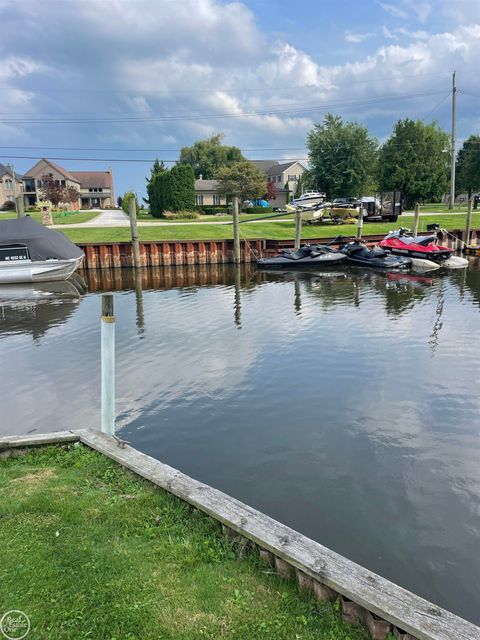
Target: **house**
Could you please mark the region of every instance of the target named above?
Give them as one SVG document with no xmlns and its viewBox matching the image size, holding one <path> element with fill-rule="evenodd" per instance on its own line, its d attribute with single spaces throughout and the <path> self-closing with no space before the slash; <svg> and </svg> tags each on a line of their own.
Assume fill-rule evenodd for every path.
<svg viewBox="0 0 480 640">
<path fill-rule="evenodd" d="M 195 203 L 197 207 L 206 206 L 222 206 L 226 205 L 226 197 L 217 193 L 217 180 L 204 180 L 200 174 L 200 178 L 195 180 Z"/>
<path fill-rule="evenodd" d="M 23 176 L 15 174 L 15 178 L 12 170 L 8 167 L 0 163 L 0 208 L 3 208 L 6 202 L 15 202 L 15 196 L 21 195 L 23 190 L 23 184 L 22 182 Z"/>
<path fill-rule="evenodd" d="M 70 204 L 79 208 L 113 208 L 115 204 L 112 169 L 105 171 L 69 171 L 47 159 L 43 158 L 36 163 L 23 177 L 25 206 L 34 206 L 39 198 L 38 192 L 43 175 L 51 175 L 60 186 L 73 187 L 79 192 L 79 200 Z"/>
<path fill-rule="evenodd" d="M 275 160 L 253 160 L 252 163 L 261 171 L 266 175 L 268 181 L 274 183 L 277 191 L 277 196 L 274 200 L 270 202 L 271 206 L 277 208 L 283 208 L 287 200 L 287 192 L 284 185 L 288 185 L 290 199 L 294 196 L 299 179 L 307 169 L 300 161 L 292 161 L 285 163 L 281 163 Z"/>
</svg>

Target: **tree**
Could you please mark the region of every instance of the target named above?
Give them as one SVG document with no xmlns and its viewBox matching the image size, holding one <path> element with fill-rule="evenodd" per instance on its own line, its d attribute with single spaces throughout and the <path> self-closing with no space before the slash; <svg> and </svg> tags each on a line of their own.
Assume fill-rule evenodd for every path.
<svg viewBox="0 0 480 640">
<path fill-rule="evenodd" d="M 401 189 L 406 200 L 407 207 L 411 207 L 419 200 L 426 201 L 439 200 L 448 187 L 448 171 L 449 155 L 445 151 L 449 145 L 449 136 L 436 123 L 426 124 L 419 120 L 415 121 L 408 119 L 397 121 L 391 136 L 383 146 L 380 152 L 380 156 L 378 176 L 381 189 Z"/>
<path fill-rule="evenodd" d="M 284 184 L 285 198 L 286 204 L 288 204 L 290 202 L 291 198 L 291 194 L 288 181 Z"/>
<path fill-rule="evenodd" d="M 163 161 L 160 161 L 156 158 L 150 170 L 150 176 L 146 178 L 146 183 L 147 198 L 143 198 L 144 202 L 150 207 L 153 193 L 153 183 L 155 176 L 162 172 L 166 171 L 166 167 Z"/>
<path fill-rule="evenodd" d="M 213 179 L 216 172 L 219 168 L 232 165 L 235 162 L 246 161 L 239 148 L 234 146 L 228 146 L 221 144 L 224 138 L 224 134 L 217 134 L 207 139 L 195 142 L 192 146 L 181 148 L 179 163 L 184 164 L 188 164 L 193 168 L 195 177 L 199 178 L 201 174 L 204 179 Z"/>
<path fill-rule="evenodd" d="M 275 200 L 277 196 L 277 192 L 276 185 L 274 180 L 268 180 L 267 183 L 266 199 L 269 201 Z"/>
<path fill-rule="evenodd" d="M 217 192 L 223 195 L 239 197 L 240 202 L 261 197 L 265 190 L 265 177 L 253 164 L 248 161 L 242 161 L 233 163 L 231 166 L 218 168 L 214 178 L 218 181 Z"/>
<path fill-rule="evenodd" d="M 61 185 L 60 181 L 54 178 L 52 174 L 46 174 L 41 177 L 39 191 L 42 199 L 49 201 L 56 207 L 61 203 L 68 204 L 74 204 L 78 202 L 79 196 L 79 191 L 72 184 L 71 186 Z"/>
<path fill-rule="evenodd" d="M 138 209 L 138 203 L 136 194 L 133 192 L 129 191 L 124 194 L 122 202 L 122 208 L 125 213 L 129 214 L 129 202 L 132 198 L 133 199 L 135 200 L 137 211 Z"/>
<path fill-rule="evenodd" d="M 456 183 L 457 190 L 467 192 L 470 199 L 472 192 L 480 190 L 480 135 L 471 135 L 464 143 L 457 156 Z"/>
<path fill-rule="evenodd" d="M 122 208 L 123 198 L 120 196 L 118 196 L 117 200 L 117 204 L 119 208 Z"/>
<path fill-rule="evenodd" d="M 302 195 L 303 191 L 303 183 L 302 176 L 299 176 L 297 182 L 295 191 L 294 196 L 294 198 L 298 198 Z"/>
<path fill-rule="evenodd" d="M 309 150 L 310 174 L 316 187 L 320 190 L 326 192 L 327 199 L 343 196 L 360 196 L 368 193 L 375 188 L 375 179 L 378 144 L 377 140 L 369 135 L 368 130 L 363 126 L 355 122 L 344 123 L 342 118 L 328 113 L 322 123 L 316 123 L 307 138 L 307 146 Z"/>
<path fill-rule="evenodd" d="M 161 217 L 165 211 L 170 211 L 174 212 L 183 211 L 192 211 L 195 207 L 195 179 L 192 167 L 187 164 L 177 164 L 171 169 L 162 169 L 152 177 L 150 193 L 150 211 L 153 217 Z"/>
</svg>

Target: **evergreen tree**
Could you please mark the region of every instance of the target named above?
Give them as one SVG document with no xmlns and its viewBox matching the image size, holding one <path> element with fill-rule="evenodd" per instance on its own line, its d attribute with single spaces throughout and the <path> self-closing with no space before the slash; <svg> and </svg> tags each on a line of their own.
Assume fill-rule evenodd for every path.
<svg viewBox="0 0 480 640">
<path fill-rule="evenodd" d="M 146 183 L 147 198 L 143 198 L 144 202 L 151 208 L 152 204 L 153 190 L 153 184 L 155 176 L 162 172 L 166 170 L 164 162 L 156 159 L 153 164 L 150 170 L 150 176 L 146 178 Z"/>
<path fill-rule="evenodd" d="M 302 195 L 303 191 L 303 183 L 302 176 L 299 176 L 297 181 L 296 190 L 295 188 L 294 198 L 298 198 Z"/>
<path fill-rule="evenodd" d="M 289 185 L 288 181 L 287 181 L 284 186 L 285 194 L 285 199 L 287 205 L 290 202 L 291 196 Z"/>
</svg>

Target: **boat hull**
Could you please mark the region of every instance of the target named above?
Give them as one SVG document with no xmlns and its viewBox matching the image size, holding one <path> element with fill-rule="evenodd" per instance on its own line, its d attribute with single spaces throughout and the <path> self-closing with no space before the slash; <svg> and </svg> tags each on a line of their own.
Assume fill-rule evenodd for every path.
<svg viewBox="0 0 480 640">
<path fill-rule="evenodd" d="M 37 282 L 43 282 L 65 280 L 70 277 L 81 264 L 83 260 L 83 257 L 63 260 L 53 260 L 39 261 L 21 260 L 0 262 L 0 284 L 13 284 Z"/>
<path fill-rule="evenodd" d="M 257 268 L 274 269 L 284 268 L 287 269 L 292 269 L 310 267 L 318 267 L 319 265 L 334 264 L 344 261 L 347 257 L 342 254 L 335 252 L 327 253 L 312 258 L 310 257 L 296 260 L 279 256 L 271 258 L 262 258 L 257 260 Z"/>
</svg>

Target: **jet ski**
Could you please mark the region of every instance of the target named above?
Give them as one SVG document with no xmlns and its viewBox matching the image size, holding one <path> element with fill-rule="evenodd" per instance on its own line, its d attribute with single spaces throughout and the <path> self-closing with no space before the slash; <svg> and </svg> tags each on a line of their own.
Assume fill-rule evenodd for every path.
<svg viewBox="0 0 480 640">
<path fill-rule="evenodd" d="M 411 268 L 412 260 L 408 257 L 392 255 L 392 254 L 379 247 L 369 248 L 359 240 L 353 240 L 345 244 L 340 250 L 346 257 L 348 263 L 373 268 L 391 270 L 407 270 Z"/>
<path fill-rule="evenodd" d="M 428 260 L 432 260 L 435 262 L 442 262 L 448 259 L 453 254 L 453 249 L 443 246 L 437 244 L 437 238 L 435 234 L 413 237 L 409 235 L 410 231 L 406 228 L 400 228 L 400 229 L 389 233 L 378 245 L 396 255 L 401 255 Z"/>
<path fill-rule="evenodd" d="M 455 251 L 448 247 L 437 244 L 437 237 L 435 233 L 429 235 L 413 237 L 409 235 L 410 230 L 406 228 L 400 228 L 399 230 L 391 232 L 378 244 L 383 248 L 397 255 L 404 255 L 409 256 L 412 260 L 413 266 L 416 270 L 425 271 L 436 269 L 441 267 L 454 268 L 464 268 L 469 265 L 467 259 L 452 255 Z"/>
<path fill-rule="evenodd" d="M 327 245 L 312 244 L 314 245 L 305 244 L 297 250 L 287 249 L 281 251 L 279 255 L 271 258 L 261 258 L 256 260 L 258 268 L 301 268 L 341 262 L 346 259 L 346 255 L 338 251 Z"/>
</svg>

